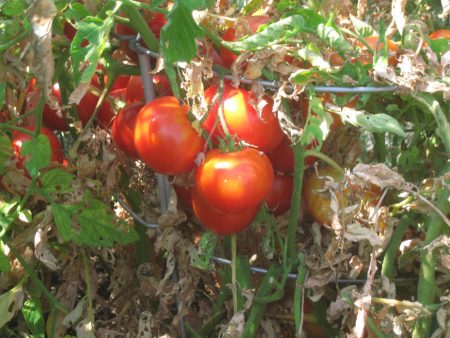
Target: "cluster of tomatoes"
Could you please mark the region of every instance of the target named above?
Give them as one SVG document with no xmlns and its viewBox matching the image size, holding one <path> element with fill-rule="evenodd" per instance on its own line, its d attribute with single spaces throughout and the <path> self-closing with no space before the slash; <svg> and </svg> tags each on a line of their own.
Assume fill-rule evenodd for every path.
<svg viewBox="0 0 450 338">
<path fill-rule="evenodd" d="M 282 132 L 276 114 L 272 111 L 273 105 L 271 98 L 263 97 L 261 101 L 251 92 L 225 83 L 219 96 L 219 85 L 212 85 L 205 92 L 205 99 L 209 107 L 208 115 L 195 129 L 189 115 L 189 107 L 182 104 L 172 95 L 168 79 L 162 73 L 153 76 L 156 92 L 160 97 L 145 105 L 143 85 L 140 76 L 118 76 L 107 98 L 99 109 L 96 120 L 98 127 L 110 129 L 115 145 L 131 157 L 143 161 L 156 172 L 175 177 L 192 177 L 186 185 L 174 185 L 180 200 L 191 208 L 202 225 L 216 233 L 226 235 L 240 231 L 250 224 L 263 202 L 276 215 L 281 215 L 289 209 L 293 187 L 294 156 L 290 139 Z M 320 192 L 324 184 L 323 175 L 339 179 L 343 176 L 329 167 L 306 177 L 303 193 L 309 213 L 320 223 L 331 223 L 330 201 Z M 55 109 L 46 104 L 43 113 L 43 127 L 40 132 L 49 139 L 52 150 L 51 161 L 64 162 L 61 144 L 53 131 L 69 131 L 68 119 Z M 78 119 L 84 127 L 91 117 L 98 102 L 102 85 L 108 81 L 105 74 L 103 78 L 95 76 L 88 91 L 77 106 Z M 222 47 L 218 53 L 214 49 L 210 54 L 216 64 L 229 68 L 236 59 L 236 55 Z M 20 153 L 22 143 L 32 137 L 28 134 L 14 130 L 12 140 L 19 167 L 23 168 L 23 158 Z M 155 13 L 148 18 L 149 27 L 157 38 L 166 20 L 163 14 Z M 260 26 L 271 19 L 266 16 L 250 16 L 245 19 L 247 32 L 256 32 Z M 32 81 L 28 89 L 27 110 L 35 108 L 42 94 Z M 234 41 L 239 36 L 235 27 L 229 26 L 222 36 L 223 40 Z M 395 64 L 398 46 L 387 39 L 390 55 L 389 64 Z M 123 35 L 135 35 L 135 31 L 124 25 L 116 24 L 116 33 Z M 55 83 L 52 89 L 52 96 L 62 105 L 59 83 Z M 370 37 L 365 40 L 372 49 L 381 49 L 377 37 Z M 300 112 L 306 120 L 308 108 L 306 100 L 300 100 Z M 75 32 L 71 24 L 67 23 L 64 30 L 68 38 L 72 39 Z M 124 45 L 123 49 L 131 60 L 137 61 L 136 54 Z M 34 120 L 26 120 L 24 127 L 32 132 L 35 128 Z M 341 61 L 338 54 L 330 55 L 330 61 L 337 66 Z M 116 101 L 126 102 L 125 107 L 116 114 Z M 334 128 L 341 125 L 339 116 L 333 114 Z M 217 149 L 224 139 L 229 147 L 226 151 Z M 363 54 L 357 61 L 364 63 L 372 62 Z M 444 34 L 431 34 L 430 39 L 449 37 Z M 317 159 L 308 157 L 304 160 L 307 165 L 314 163 Z M 332 101 L 330 95 L 323 95 L 323 103 Z M 346 104 L 351 107 L 357 103 L 354 99 Z"/>
</svg>

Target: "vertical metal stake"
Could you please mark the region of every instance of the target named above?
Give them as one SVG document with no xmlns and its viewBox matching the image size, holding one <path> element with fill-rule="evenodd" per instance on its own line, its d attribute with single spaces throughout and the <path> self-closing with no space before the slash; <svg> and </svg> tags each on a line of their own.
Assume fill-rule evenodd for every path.
<svg viewBox="0 0 450 338">
<path fill-rule="evenodd" d="M 149 56 L 139 53 L 138 56 L 142 82 L 143 82 L 145 100 L 147 103 L 152 101 L 155 97 L 152 75 L 150 73 L 150 60 Z M 159 174 L 157 174 L 157 179 L 158 191 L 160 202 L 160 209 L 163 214 L 168 208 L 169 199 L 170 185 L 167 176 Z"/>
<path fill-rule="evenodd" d="M 138 58 L 141 75 L 141 78 L 143 83 L 145 100 L 147 103 L 152 101 L 155 97 L 152 75 L 150 73 L 150 60 L 149 56 L 144 54 L 138 53 Z M 157 179 L 158 191 L 160 202 L 160 207 L 161 213 L 166 212 L 168 208 L 170 187 L 170 184 L 166 175 L 157 174 Z M 186 338 L 187 336 L 184 322 L 184 318 L 182 317 L 179 322 L 179 327 L 182 338 Z M 175 283 L 179 281 L 178 280 L 176 266 L 172 275 L 172 279 Z M 177 305 L 178 311 L 180 308 L 180 302 L 177 297 Z"/>
</svg>

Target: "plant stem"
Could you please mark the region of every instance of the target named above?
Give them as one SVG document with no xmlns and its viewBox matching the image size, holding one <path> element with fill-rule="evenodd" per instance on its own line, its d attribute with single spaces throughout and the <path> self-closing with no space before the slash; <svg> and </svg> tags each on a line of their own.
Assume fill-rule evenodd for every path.
<svg viewBox="0 0 450 338">
<path fill-rule="evenodd" d="M 295 329 L 296 335 L 300 336 L 302 332 L 303 322 L 304 316 L 303 312 L 304 300 L 304 283 L 306 278 L 307 272 L 307 268 L 305 264 L 305 256 L 302 252 L 298 256 L 299 263 L 294 298 L 294 311 Z"/>
<path fill-rule="evenodd" d="M 305 153 L 305 157 L 308 156 L 310 156 L 318 158 L 330 166 L 338 170 L 341 175 L 344 175 L 345 173 L 344 169 L 337 163 L 329 157 L 326 155 L 320 152 L 312 150 L 306 150 Z"/>
<path fill-rule="evenodd" d="M 45 296 L 52 307 L 57 309 L 66 314 L 69 312 L 48 290 L 42 282 L 38 276 L 16 249 L 12 246 L 9 247 L 12 253 L 17 259 L 23 267 L 26 272 L 30 277 L 33 282 L 36 286 L 43 294 Z"/>
<path fill-rule="evenodd" d="M 296 256 L 296 235 L 298 223 L 298 218 L 300 210 L 304 168 L 304 160 L 306 153 L 303 146 L 299 143 L 293 145 L 294 161 L 293 187 L 293 191 L 291 201 L 291 205 L 290 216 L 287 231 L 287 258 L 293 260 Z"/>
<path fill-rule="evenodd" d="M 424 248 L 421 255 L 421 264 L 417 292 L 417 301 L 425 306 L 433 304 L 436 295 L 435 288 L 435 253 Z M 444 224 L 442 219 L 438 214 L 434 213 L 428 218 L 427 224 L 427 228 L 425 240 L 423 244 L 425 246 L 429 244 L 438 237 L 442 233 L 442 229 Z M 413 338 L 426 338 L 430 336 L 431 322 L 432 317 L 428 315 L 418 318 L 413 333 Z M 443 190 L 438 196 L 437 207 L 445 214 L 450 211 L 450 203 L 448 203 L 448 199 L 450 196 L 450 190 Z"/>
<path fill-rule="evenodd" d="M 408 216 L 403 216 L 399 224 L 395 230 L 393 235 L 386 250 L 383 260 L 381 272 L 381 275 L 386 277 L 391 280 L 394 278 L 395 270 L 395 264 L 396 260 L 395 259 L 401 243 L 403 236 L 407 230 L 410 223 L 410 220 Z"/>
<path fill-rule="evenodd" d="M 83 268 L 85 275 L 86 285 L 88 304 L 88 321 L 90 322 L 92 326 L 92 330 L 94 329 L 95 317 L 94 318 L 93 303 L 92 295 L 91 282 L 88 261 L 84 250 L 82 250 L 81 253 L 83 264 Z"/>
<path fill-rule="evenodd" d="M 132 24 L 134 29 L 141 35 L 143 40 L 147 45 L 150 50 L 155 51 L 159 51 L 159 43 L 158 41 L 148 26 L 144 18 L 137 8 L 123 4 L 122 9 L 126 15 L 129 19 Z"/>
<path fill-rule="evenodd" d="M 231 264 L 232 278 L 232 285 L 233 307 L 233 312 L 235 315 L 238 311 L 238 302 L 237 287 L 237 283 L 236 279 L 237 279 L 236 273 L 237 261 L 237 239 L 236 234 L 232 234 L 230 240 L 231 238 L 231 248 L 232 260 Z"/>
<path fill-rule="evenodd" d="M 268 271 L 261 283 L 256 293 L 251 309 L 240 338 L 250 338 L 255 337 L 259 328 L 260 323 L 264 313 L 265 303 L 258 300 L 259 299 L 266 297 L 268 293 L 270 293 L 273 282 L 279 275 L 281 271 L 279 268 L 273 265 L 268 269 Z"/>
</svg>

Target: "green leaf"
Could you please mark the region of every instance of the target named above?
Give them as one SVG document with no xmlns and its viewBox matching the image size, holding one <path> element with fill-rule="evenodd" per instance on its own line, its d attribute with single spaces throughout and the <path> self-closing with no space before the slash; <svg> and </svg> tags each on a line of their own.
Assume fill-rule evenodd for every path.
<svg viewBox="0 0 450 338">
<path fill-rule="evenodd" d="M 111 211 L 105 204 L 98 200 L 91 197 L 89 193 L 86 193 L 82 202 L 75 205 L 59 205 L 52 202 L 52 209 L 57 229 L 59 233 L 65 241 L 75 241 L 78 245 L 83 245 L 105 247 L 112 247 L 118 244 L 128 244 L 137 241 L 139 238 L 137 232 L 133 229 L 129 230 L 124 222 L 114 222 Z"/>
<path fill-rule="evenodd" d="M 6 293 L 0 295 L 0 329 L 7 323 L 15 316 L 15 312 L 21 308 L 23 303 L 23 299 L 24 297 L 22 287 L 17 286 Z"/>
<path fill-rule="evenodd" d="M 420 151 L 417 147 L 413 147 L 410 149 L 403 149 L 400 153 L 397 160 L 397 166 L 400 173 L 408 180 L 418 181 L 423 176 L 423 172 L 426 170 L 423 156 Z"/>
<path fill-rule="evenodd" d="M 317 34 L 319 38 L 328 44 L 332 48 L 339 51 L 348 52 L 353 50 L 353 48 L 341 34 L 333 21 L 332 16 L 325 25 L 322 23 L 318 25 L 317 30 Z"/>
<path fill-rule="evenodd" d="M 383 22 L 381 22 L 380 27 L 378 44 L 383 46 L 380 50 L 374 50 L 374 56 L 373 60 L 374 64 L 374 68 L 380 67 L 382 68 L 387 66 L 388 64 L 388 59 L 389 55 L 388 48 L 386 41 L 386 35 L 385 37 L 386 31 Z"/>
<path fill-rule="evenodd" d="M 401 127 L 398 121 L 394 118 L 386 114 L 367 114 L 363 112 L 358 112 L 357 114 L 350 117 L 342 114 L 343 121 L 347 121 L 356 126 L 361 127 L 371 132 L 376 133 L 382 133 L 387 132 L 392 133 L 401 137 L 405 137 L 406 135 L 404 131 Z"/>
<path fill-rule="evenodd" d="M 49 193 L 56 192 L 62 193 L 63 192 L 68 192 L 72 191 L 71 185 L 73 181 L 74 176 L 61 169 L 54 169 L 49 171 L 42 175 L 41 180 L 41 187 L 44 191 Z"/>
<path fill-rule="evenodd" d="M 4 245 L 3 241 L 0 240 L 0 272 L 8 272 L 10 269 L 10 261 L 8 257 L 4 252 Z"/>
<path fill-rule="evenodd" d="M 2 107 L 3 106 L 5 102 L 6 86 L 6 81 L 2 81 L 0 84 L 0 107 Z M 1 28 L 0 31 L 1 33 Z"/>
<path fill-rule="evenodd" d="M 0 238 L 1 238 L 14 220 L 16 216 L 14 209 L 19 203 L 20 201 L 20 197 L 16 196 L 10 201 L 0 200 Z"/>
<path fill-rule="evenodd" d="M 198 251 L 194 251 L 190 253 L 191 262 L 191 266 L 201 270 L 208 271 L 212 270 L 214 267 L 212 260 L 212 256 L 213 256 L 218 239 L 217 235 L 211 232 L 204 232 L 200 241 Z"/>
<path fill-rule="evenodd" d="M 166 64 L 171 64 L 178 61 L 183 61 L 188 62 L 194 58 L 197 53 L 196 38 L 202 38 L 204 34 L 202 29 L 195 22 L 192 15 L 192 11 L 197 5 L 201 5 L 201 1 L 188 2 L 186 1 L 176 1 L 174 6 L 167 16 L 167 23 L 162 27 L 160 38 L 160 47 L 164 60 Z"/>
<path fill-rule="evenodd" d="M 365 22 L 360 20 L 356 17 L 352 15 L 350 15 L 350 19 L 357 34 L 363 37 L 366 37 L 374 35 L 375 31 L 374 30 L 370 25 Z"/>
<path fill-rule="evenodd" d="M 76 87 L 81 83 L 88 84 L 96 71 L 98 62 L 108 42 L 109 34 L 113 24 L 113 18 L 109 17 L 105 19 L 101 19 L 96 17 L 87 17 L 78 23 L 77 32 L 72 42 L 70 49 L 70 53 L 72 57 L 73 65 L 73 74 Z M 82 45 L 84 41 L 88 41 L 90 43 L 86 46 Z M 88 63 L 87 68 L 86 63 Z"/>
<path fill-rule="evenodd" d="M 0 5 L 1 11 L 2 14 L 6 16 L 14 17 L 24 13 L 28 6 L 25 0 L 9 0 Z"/>
<path fill-rule="evenodd" d="M 6 169 L 6 161 L 12 158 L 14 154 L 10 139 L 9 138 L 5 133 L 1 132 L 0 133 L 0 174 L 4 173 Z"/>
<path fill-rule="evenodd" d="M 309 62 L 315 67 L 323 71 L 329 71 L 330 69 L 330 65 L 328 61 L 324 60 L 324 59 L 318 47 L 313 43 L 308 43 L 306 47 L 298 51 L 298 55 L 304 60 L 308 61 Z"/>
<path fill-rule="evenodd" d="M 40 302 L 38 298 L 32 298 L 34 299 L 27 300 L 24 304 L 22 308 L 22 313 L 26 322 L 27 326 L 32 334 L 34 338 L 45 338 L 45 327 L 43 314 Z"/>
<path fill-rule="evenodd" d="M 51 150 L 50 143 L 48 139 L 45 135 L 40 134 L 39 136 L 33 139 L 24 142 L 21 148 L 21 155 L 27 157 L 25 161 L 25 166 L 27 170 L 31 177 L 37 177 L 39 170 L 48 167 L 51 157 Z"/>
<path fill-rule="evenodd" d="M 222 41 L 223 45 L 230 49 L 237 51 L 254 51 L 263 48 L 287 38 L 294 37 L 300 32 L 317 34 L 318 28 L 320 24 L 325 24 L 326 22 L 325 18 L 311 10 L 307 9 L 301 9 L 297 11 L 298 14 L 293 15 L 266 26 L 265 29 L 242 40 L 234 42 Z"/>
</svg>

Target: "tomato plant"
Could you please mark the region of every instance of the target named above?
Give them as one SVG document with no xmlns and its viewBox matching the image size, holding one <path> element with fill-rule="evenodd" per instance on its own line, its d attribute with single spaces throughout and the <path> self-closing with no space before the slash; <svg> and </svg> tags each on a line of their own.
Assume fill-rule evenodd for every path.
<svg viewBox="0 0 450 338">
<path fill-rule="evenodd" d="M 17 165 L 19 169 L 24 169 L 24 162 L 25 158 L 21 154 L 21 149 L 23 142 L 33 139 L 31 136 L 20 131 L 14 130 L 12 133 L 12 138 L 11 142 L 14 150 L 14 153 L 18 161 Z M 59 162 L 62 163 L 64 158 L 63 157 L 62 146 L 55 134 L 48 128 L 42 127 L 41 132 L 42 135 L 46 136 L 49 141 L 51 149 L 51 161 Z M 29 124 L 29 126 L 22 127 L 30 131 L 35 131 L 35 126 Z"/>
<path fill-rule="evenodd" d="M 161 97 L 145 105 L 140 111 L 137 117 L 134 138 L 135 146 L 140 157 L 146 164 L 157 172 L 169 175 L 181 174 L 189 171 L 194 168 L 195 160 L 204 147 L 205 141 L 192 126 L 188 118 L 188 107 L 180 105 L 175 97 Z"/>
<path fill-rule="evenodd" d="M 203 164 L 198 167 L 195 172 L 195 185 L 198 195 L 214 208 L 222 212 L 229 212 L 234 213 L 258 206 L 263 200 L 270 190 L 273 180 L 273 168 L 267 156 L 250 147 L 233 152 L 223 153 L 216 149 L 210 151 L 206 153 Z"/>
<path fill-rule="evenodd" d="M 111 129 L 111 135 L 117 147 L 133 158 L 139 158 L 136 148 L 134 144 L 134 134 L 136 125 L 136 121 L 137 115 L 144 105 L 143 103 L 138 102 L 131 105 L 128 105 L 121 110 L 116 116 L 113 122 Z"/>
<path fill-rule="evenodd" d="M 223 212 L 212 207 L 201 197 L 196 189 L 194 189 L 192 195 L 192 207 L 195 215 L 198 219 L 201 225 L 202 225 L 207 229 L 221 235 L 230 235 L 238 232 L 248 227 L 251 223 L 259 210 L 259 206 L 248 208 L 236 213 Z"/>
<path fill-rule="evenodd" d="M 335 181 L 340 182 L 343 176 L 339 171 L 331 167 L 319 167 L 316 174 L 315 170 L 311 171 L 304 179 L 303 186 L 303 195 L 308 212 L 317 223 L 331 225 L 333 215 L 333 211 L 331 207 L 331 199 L 329 191 L 324 191 L 325 184 L 327 181 L 327 177 L 331 177 Z M 347 203 L 348 190 L 344 195 L 342 190 L 335 191 L 340 208 L 345 207 Z"/>
<path fill-rule="evenodd" d="M 291 204 L 291 200 L 293 189 L 293 179 L 291 175 L 286 175 L 274 174 L 274 178 L 272 186 L 269 192 L 265 198 L 267 205 L 274 215 L 278 216 L 289 210 Z"/>
<path fill-rule="evenodd" d="M 258 101 L 253 93 L 242 89 L 237 89 L 225 84 L 223 91 L 222 104 L 222 111 L 226 126 L 229 132 L 237 141 L 241 140 L 256 147 L 265 152 L 269 152 L 277 146 L 282 140 L 284 135 L 280 127 L 276 114 L 272 112 L 273 104 L 271 98 L 264 97 L 265 104 L 260 114 L 257 109 Z M 216 143 L 219 137 L 225 137 L 225 132 L 219 117 L 219 98 L 217 97 L 216 101 L 212 104 L 207 117 L 204 121 L 202 125 Z M 208 88 L 205 92 L 205 100 L 209 106 L 218 92 L 218 86 L 215 85 Z"/>
</svg>

